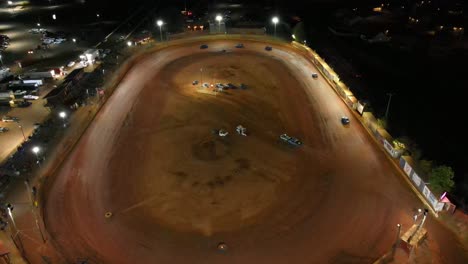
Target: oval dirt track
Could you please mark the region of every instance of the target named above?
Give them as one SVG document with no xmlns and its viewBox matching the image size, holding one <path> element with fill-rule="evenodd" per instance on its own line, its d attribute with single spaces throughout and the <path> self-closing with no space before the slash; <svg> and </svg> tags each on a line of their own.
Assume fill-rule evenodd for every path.
<svg viewBox="0 0 468 264">
<path fill-rule="evenodd" d="M 71 263 L 79 258 L 88 258 L 94 263 L 371 263 L 390 249 L 395 237 L 397 222 L 408 228 L 411 224 L 411 210 L 420 207 L 420 203 L 384 155 L 321 76 L 314 81 L 310 74 L 317 71 L 311 63 L 285 46 L 274 46 L 272 51 L 264 51 L 265 43 L 244 41 L 245 49 L 233 48 L 237 42 L 226 40 L 195 43 L 167 48 L 147 56 L 133 67 L 100 111 L 75 148 L 60 169 L 47 197 L 44 212 L 46 225 L 58 248 Z M 191 84 L 193 80 L 214 83 L 246 83 L 247 89 L 231 89 L 219 94 Z M 277 137 L 284 132 L 303 140 L 304 146 L 295 149 L 280 143 Z M 240 136 L 234 131 L 237 124 L 248 128 L 248 137 Z M 223 138 L 213 134 L 212 129 L 226 129 L 230 134 Z M 343 127 L 340 122 L 341 115 L 351 116 L 350 127 Z M 228 250 L 221 253 L 215 248 L 220 241 L 227 243 Z M 209 49 L 199 49 L 201 43 L 208 43 Z M 112 212 L 112 218 L 104 218 L 105 212 Z"/>
</svg>

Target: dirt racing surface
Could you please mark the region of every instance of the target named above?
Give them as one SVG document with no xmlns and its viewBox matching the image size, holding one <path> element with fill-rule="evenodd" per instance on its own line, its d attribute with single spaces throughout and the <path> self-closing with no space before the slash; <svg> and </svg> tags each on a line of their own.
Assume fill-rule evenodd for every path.
<svg viewBox="0 0 468 264">
<path fill-rule="evenodd" d="M 395 239 L 397 222 L 409 229 L 413 209 L 422 206 L 384 155 L 321 76 L 315 81 L 309 74 L 317 71 L 310 62 L 288 49 L 274 46 L 272 51 L 264 51 L 265 44 L 244 41 L 245 49 L 234 48 L 235 42 L 215 41 L 205 51 L 196 44 L 169 48 L 150 55 L 132 69 L 100 112 L 61 169 L 47 197 L 45 208 L 45 223 L 57 247 L 70 262 L 85 258 L 94 263 L 371 263 L 390 249 Z M 299 138 L 304 145 L 295 148 L 278 140 L 283 133 Z M 215 87 L 201 88 L 202 83 L 233 83 L 237 88 L 217 92 Z M 235 130 L 238 125 L 247 127 L 247 136 L 238 135 Z M 352 121 L 348 127 L 340 123 L 341 115 L 348 115 Z M 223 241 L 227 249 L 220 251 L 216 246 Z M 221 129 L 230 133 L 224 137 L 215 132 Z M 105 218 L 106 212 L 112 212 L 112 217 Z M 246 85 L 246 89 L 239 89 L 241 83 Z"/>
</svg>

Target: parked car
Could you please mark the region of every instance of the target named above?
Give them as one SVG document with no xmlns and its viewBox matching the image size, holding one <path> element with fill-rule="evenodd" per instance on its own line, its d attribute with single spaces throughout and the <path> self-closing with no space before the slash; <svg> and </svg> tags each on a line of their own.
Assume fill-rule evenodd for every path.
<svg viewBox="0 0 468 264">
<path fill-rule="evenodd" d="M 229 83 L 225 86 L 228 87 L 230 89 L 236 89 L 237 87 L 237 86 L 231 83 Z"/>
<path fill-rule="evenodd" d="M 241 83 L 239 87 L 241 88 L 239 89 L 247 89 L 247 86 L 245 84 Z"/>
<path fill-rule="evenodd" d="M 208 47 L 208 45 L 206 44 L 204 44 L 200 46 L 200 49 L 207 49 Z"/>
<path fill-rule="evenodd" d="M 234 47 L 239 48 L 244 48 L 244 45 L 241 43 L 239 43 Z"/>
<path fill-rule="evenodd" d="M 197 85 L 199 83 L 198 80 L 194 80 L 192 83 L 192 85 Z"/>
<path fill-rule="evenodd" d="M 209 88 L 209 84 L 207 83 L 203 83 L 202 87 L 203 86 L 205 88 Z"/>
<path fill-rule="evenodd" d="M 271 51 L 272 49 L 272 47 L 270 46 L 266 46 L 265 49 L 267 51 Z"/>
<path fill-rule="evenodd" d="M 9 131 L 10 130 L 6 127 L 0 127 L 0 133 L 4 133 Z"/>
<path fill-rule="evenodd" d="M 39 99 L 39 96 L 33 95 L 27 95 L 23 96 L 23 99 L 30 100 L 35 100 Z"/>
<path fill-rule="evenodd" d="M 10 116 L 3 116 L 2 119 L 3 122 L 18 122 L 19 120 L 19 118 Z"/>
<path fill-rule="evenodd" d="M 316 73 L 312 73 L 312 78 L 317 79 L 318 78 L 318 74 Z"/>
<path fill-rule="evenodd" d="M 16 90 L 14 93 L 15 98 L 16 97 L 20 97 L 23 96 L 27 94 L 27 91 Z"/>
<path fill-rule="evenodd" d="M 341 123 L 344 125 L 348 125 L 350 122 L 349 118 L 347 116 L 343 116 L 342 118 L 341 116 Z"/>
</svg>

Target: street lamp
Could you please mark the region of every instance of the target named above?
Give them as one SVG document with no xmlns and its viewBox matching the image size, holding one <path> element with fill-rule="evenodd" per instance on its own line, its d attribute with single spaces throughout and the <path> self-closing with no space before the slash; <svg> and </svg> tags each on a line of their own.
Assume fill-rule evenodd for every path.
<svg viewBox="0 0 468 264">
<path fill-rule="evenodd" d="M 422 212 L 422 209 L 419 208 L 418 211 L 418 213 L 414 215 L 414 221 L 416 222 L 419 216 Z"/>
<path fill-rule="evenodd" d="M 272 18 L 272 21 L 274 25 L 274 35 L 276 38 L 276 26 L 279 21 L 279 18 L 275 16 L 275 17 Z"/>
<path fill-rule="evenodd" d="M 397 233 L 396 240 L 393 246 L 392 251 L 392 257 L 394 257 L 396 249 L 399 245 L 400 239 L 401 228 L 401 224 L 398 223 L 397 226 Z"/>
<path fill-rule="evenodd" d="M 200 84 L 203 88 L 203 68 L 200 68 L 200 81 L 201 79 Z"/>
<path fill-rule="evenodd" d="M 37 26 L 40 27 L 42 25 L 39 23 L 37 23 Z"/>
<path fill-rule="evenodd" d="M 96 17 L 99 18 L 100 16 L 99 12 L 98 14 L 97 12 Z"/>
<path fill-rule="evenodd" d="M 76 39 L 74 38 L 71 40 L 75 43 L 76 43 Z"/>
<path fill-rule="evenodd" d="M 428 213 L 428 209 L 425 209 L 423 213 L 422 211 L 423 214 L 423 218 L 419 226 L 420 229 L 424 224 Z"/>
<path fill-rule="evenodd" d="M 220 24 L 222 20 L 222 16 L 221 15 L 217 15 L 215 19 L 216 19 L 217 22 L 218 20 L 218 33 L 220 33 Z"/>
<path fill-rule="evenodd" d="M 160 41 L 161 41 L 163 40 L 162 35 L 162 28 L 163 22 L 162 20 L 158 20 L 157 23 L 158 27 L 159 25 L 160 37 Z"/>
<path fill-rule="evenodd" d="M 11 1 L 6 2 L 9 4 L 7 5 L 12 5 L 14 3 Z"/>
<path fill-rule="evenodd" d="M 15 223 L 12 213 L 12 206 L 8 206 L 7 209 L 8 207 L 8 213 L 12 221 L 13 226 L 16 232 L 17 230 L 16 223 Z"/>
<path fill-rule="evenodd" d="M 59 113 L 59 117 L 62 118 L 63 122 L 63 126 L 65 127 L 66 126 L 65 123 L 65 119 L 67 115 L 65 115 L 67 114 L 63 111 Z"/>
<path fill-rule="evenodd" d="M 127 46 L 130 46 L 128 47 L 132 46 L 132 42 L 130 41 L 128 41 L 127 44 Z"/>
<path fill-rule="evenodd" d="M 40 166 L 39 158 L 38 153 L 40 152 L 40 148 L 38 146 L 34 146 L 32 149 L 32 151 L 35 155 L 37 160 L 37 162 L 39 165 Z"/>
<path fill-rule="evenodd" d="M 52 16 L 53 20 L 56 20 L 56 15 L 54 13 Z"/>
</svg>

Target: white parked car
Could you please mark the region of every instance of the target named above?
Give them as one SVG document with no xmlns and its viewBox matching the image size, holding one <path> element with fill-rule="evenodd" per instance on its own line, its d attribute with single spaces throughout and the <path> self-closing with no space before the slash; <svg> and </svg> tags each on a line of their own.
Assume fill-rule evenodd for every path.
<svg viewBox="0 0 468 264">
<path fill-rule="evenodd" d="M 0 133 L 4 133 L 9 131 L 9 129 L 5 127 L 0 127 Z"/>
<path fill-rule="evenodd" d="M 73 67 L 75 65 L 75 61 L 72 61 L 68 63 L 67 66 L 68 67 Z"/>
<path fill-rule="evenodd" d="M 33 95 L 27 95 L 23 96 L 23 99 L 30 100 L 35 100 L 39 99 L 39 96 Z"/>
<path fill-rule="evenodd" d="M 16 96 L 19 96 L 26 95 L 27 91 L 24 91 L 18 90 L 14 92 L 15 97 Z"/>
</svg>

